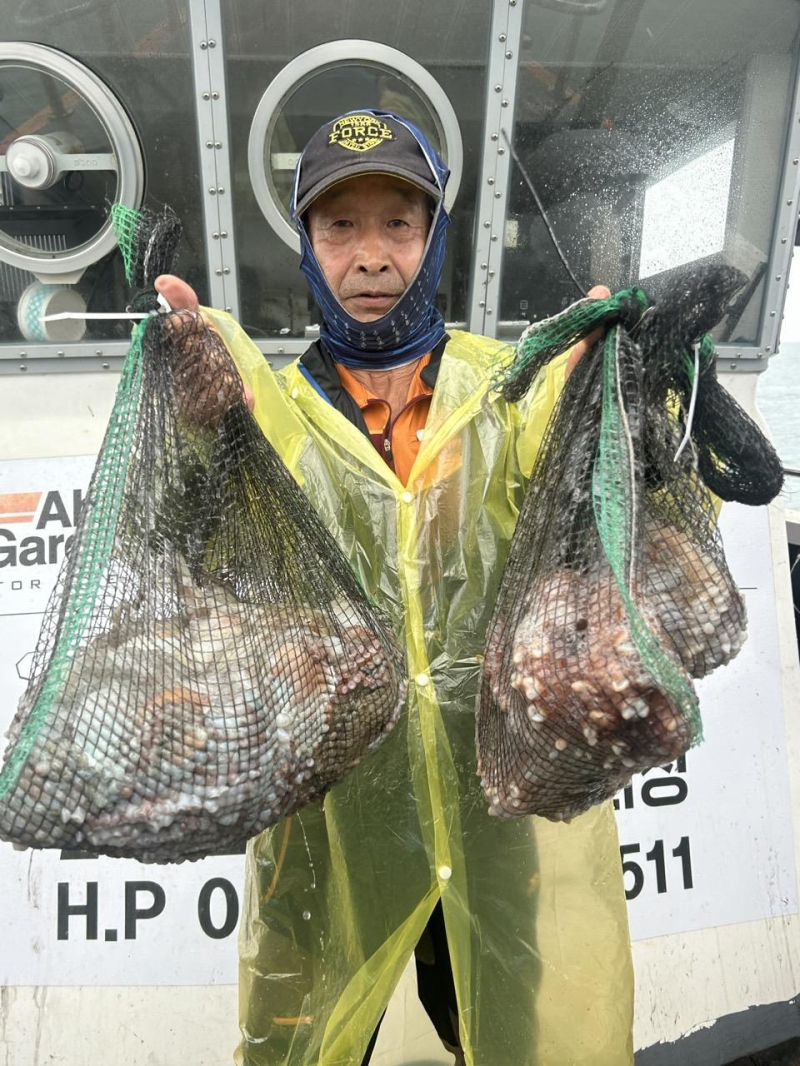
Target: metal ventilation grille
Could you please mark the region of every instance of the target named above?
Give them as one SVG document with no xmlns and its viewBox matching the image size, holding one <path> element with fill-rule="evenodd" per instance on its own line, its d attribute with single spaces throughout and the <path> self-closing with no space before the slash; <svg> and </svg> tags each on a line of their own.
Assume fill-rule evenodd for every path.
<svg viewBox="0 0 800 1066">
<path fill-rule="evenodd" d="M 16 302 L 26 287 L 36 279 L 32 273 L 12 266 L 0 260 L 0 301 Z M 19 242 L 37 250 L 52 253 L 59 253 L 66 250 L 66 238 L 64 234 L 36 234 L 34 235 L 21 235 L 16 238 Z"/>
</svg>

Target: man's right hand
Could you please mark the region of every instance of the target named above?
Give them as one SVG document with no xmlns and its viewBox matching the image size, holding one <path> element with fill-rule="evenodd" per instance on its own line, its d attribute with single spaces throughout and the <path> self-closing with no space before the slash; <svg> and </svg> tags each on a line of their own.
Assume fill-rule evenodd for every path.
<svg viewBox="0 0 800 1066">
<path fill-rule="evenodd" d="M 161 275 L 154 281 L 155 288 L 169 304 L 172 310 L 165 321 L 176 345 L 176 361 L 174 375 L 176 396 L 182 415 L 192 422 L 217 426 L 231 404 L 243 397 L 251 412 L 256 404 L 253 394 L 242 382 L 222 341 L 210 320 L 200 312 L 197 294 L 189 284 L 175 275 Z M 202 327 L 210 331 L 213 337 L 209 338 Z"/>
<path fill-rule="evenodd" d="M 173 310 L 184 310 L 197 311 L 199 307 L 199 301 L 196 293 L 190 285 L 182 279 L 174 275 L 164 274 L 156 278 L 154 285 L 157 292 L 161 294 Z"/>
</svg>

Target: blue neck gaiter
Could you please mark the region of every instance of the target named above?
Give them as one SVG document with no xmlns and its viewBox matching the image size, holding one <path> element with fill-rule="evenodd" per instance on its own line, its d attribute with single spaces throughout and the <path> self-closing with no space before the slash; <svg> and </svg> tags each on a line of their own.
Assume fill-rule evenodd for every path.
<svg viewBox="0 0 800 1066">
<path fill-rule="evenodd" d="M 298 163 L 291 205 L 291 213 L 299 232 L 302 256 L 300 266 L 322 315 L 321 338 L 335 360 L 350 368 L 395 368 L 416 360 L 433 349 L 445 334 L 444 319 L 434 304 L 444 265 L 446 230 L 450 220 L 442 200 L 438 205 L 432 220 L 424 253 L 414 278 L 396 304 L 380 319 L 370 322 L 362 322 L 350 316 L 331 291 L 316 257 L 304 221 L 296 216 Z M 405 126 L 416 139 L 430 167 L 435 183 L 443 192 L 449 173 L 447 167 L 419 129 L 410 122 L 388 112 L 370 111 L 378 117 L 389 117 Z"/>
</svg>

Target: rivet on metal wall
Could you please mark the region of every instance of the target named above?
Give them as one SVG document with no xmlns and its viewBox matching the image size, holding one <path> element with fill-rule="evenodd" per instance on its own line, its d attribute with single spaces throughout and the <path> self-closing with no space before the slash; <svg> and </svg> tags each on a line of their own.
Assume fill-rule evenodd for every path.
<svg viewBox="0 0 800 1066">
<path fill-rule="evenodd" d="M 199 46 L 200 48 L 204 50 L 208 47 L 208 43 L 205 41 L 200 41 Z"/>
<path fill-rule="evenodd" d="M 497 133 L 493 133 L 491 136 L 491 140 L 493 141 L 497 141 L 499 139 L 499 135 Z"/>
<path fill-rule="evenodd" d="M 101 349 L 97 349 L 96 351 L 95 349 L 95 355 L 99 357 L 103 355 L 103 353 Z"/>
<path fill-rule="evenodd" d="M 488 275 L 490 278 L 495 276 L 495 272 L 496 273 L 494 270 L 490 270 L 488 273 Z"/>
<path fill-rule="evenodd" d="M 790 198 L 787 202 L 787 205 L 791 205 L 793 204 L 793 200 L 791 199 Z"/>
<path fill-rule="evenodd" d="M 105 362 L 101 365 L 104 370 L 108 370 L 110 365 L 110 364 Z"/>
<path fill-rule="evenodd" d="M 495 234 L 494 233 L 491 237 L 491 241 L 495 243 L 498 239 L 497 235 Z"/>
<path fill-rule="evenodd" d="M 502 85 L 495 85 L 494 90 L 495 92 L 500 93 L 502 90 Z"/>
<path fill-rule="evenodd" d="M 487 179 L 487 183 L 491 185 L 492 185 L 496 182 L 495 181 L 494 177 L 490 177 Z"/>
<path fill-rule="evenodd" d="M 210 149 L 214 148 L 213 147 L 213 142 L 211 141 L 207 141 L 206 143 L 206 147 Z"/>
<path fill-rule="evenodd" d="M 24 358 L 23 359 L 27 357 L 27 353 L 25 351 L 21 351 L 23 352 L 20 352 L 20 358 Z"/>
<path fill-rule="evenodd" d="M 216 195 L 217 190 L 216 187 L 209 187 L 208 192 L 212 195 Z"/>
<path fill-rule="evenodd" d="M 505 154 L 505 149 L 501 147 L 499 148 L 498 149 L 498 155 L 502 155 Z"/>
<path fill-rule="evenodd" d="M 226 275 L 230 274 L 230 268 L 224 267 L 222 273 Z"/>
<path fill-rule="evenodd" d="M 217 192 L 220 194 L 224 194 L 225 190 L 225 188 L 221 186 L 219 188 L 218 186 Z"/>
<path fill-rule="evenodd" d="M 776 281 L 780 281 L 782 277 L 781 275 L 777 275 L 775 278 Z"/>
<path fill-rule="evenodd" d="M 495 192 L 495 197 L 496 199 L 500 199 L 502 197 L 502 193 L 500 192 Z"/>
<path fill-rule="evenodd" d="M 729 369 L 734 372 L 737 368 L 737 364 L 735 363 L 729 363 Z"/>
<path fill-rule="evenodd" d="M 504 107 L 508 107 L 509 103 L 509 101 L 508 100 L 505 100 L 501 101 L 501 106 Z"/>
<path fill-rule="evenodd" d="M 209 39 L 208 43 L 208 47 L 211 48 L 215 48 L 216 46 L 216 41 L 212 39 Z"/>
<path fill-rule="evenodd" d="M 211 95 L 213 100 L 218 100 L 220 97 L 220 93 L 217 91 L 212 91 Z"/>
<path fill-rule="evenodd" d="M 227 313 L 231 313 L 232 312 L 232 308 L 229 306 L 227 306 L 226 305 L 225 310 Z"/>
<path fill-rule="evenodd" d="M 776 315 L 776 311 L 771 311 L 770 313 L 770 317 L 775 317 Z"/>
<path fill-rule="evenodd" d="M 505 58 L 510 60 L 513 56 L 513 52 L 508 50 L 505 54 Z"/>
<path fill-rule="evenodd" d="M 489 228 L 491 224 L 489 221 L 485 221 L 483 224 L 484 228 Z"/>
<path fill-rule="evenodd" d="M 481 308 L 485 308 L 485 301 L 481 301 L 480 300 L 479 305 Z"/>
<path fill-rule="evenodd" d="M 487 313 L 485 314 L 490 315 L 493 313 L 492 309 L 488 309 L 487 307 L 486 312 Z"/>
<path fill-rule="evenodd" d="M 212 238 L 215 239 L 219 239 L 220 235 L 219 232 L 213 232 L 212 234 Z"/>
<path fill-rule="evenodd" d="M 210 100 L 211 96 L 212 95 L 208 92 L 206 91 L 202 93 L 202 99 L 207 101 Z"/>
<path fill-rule="evenodd" d="M 791 162 L 796 166 L 800 161 L 800 159 L 796 158 Z"/>
<path fill-rule="evenodd" d="M 19 366 L 20 371 L 25 372 L 28 370 L 27 366 L 23 364 Z"/>
<path fill-rule="evenodd" d="M 222 274 L 222 270 L 221 268 L 217 268 L 215 271 L 215 273 L 217 276 L 221 276 Z"/>
<path fill-rule="evenodd" d="M 785 238 L 781 238 L 781 244 L 786 244 L 787 242 L 787 238 L 783 237 Z"/>
<path fill-rule="evenodd" d="M 215 143 L 214 141 L 214 146 L 217 150 L 218 149 L 222 148 L 222 142 L 220 141 L 216 141 Z"/>
<path fill-rule="evenodd" d="M 228 236 L 228 235 L 227 231 L 223 231 L 225 230 L 221 231 L 221 237 L 222 239 L 226 239 Z"/>
<path fill-rule="evenodd" d="M 62 351 L 58 351 L 57 354 L 58 356 L 62 357 L 66 354 Z"/>
<path fill-rule="evenodd" d="M 482 263 L 481 265 L 481 269 L 484 270 L 486 270 L 488 266 L 488 264 L 486 263 Z"/>
<path fill-rule="evenodd" d="M 501 42 L 505 42 L 507 38 L 507 36 L 504 32 L 499 35 L 499 41 Z"/>
</svg>

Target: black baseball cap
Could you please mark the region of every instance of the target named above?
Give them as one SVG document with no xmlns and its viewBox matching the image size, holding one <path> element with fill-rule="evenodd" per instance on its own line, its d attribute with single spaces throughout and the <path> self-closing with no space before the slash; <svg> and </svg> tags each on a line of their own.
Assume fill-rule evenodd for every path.
<svg viewBox="0 0 800 1066">
<path fill-rule="evenodd" d="M 299 161 L 295 188 L 293 216 L 299 218 L 319 195 L 341 181 L 358 175 L 384 173 L 407 180 L 438 202 L 442 201 L 443 191 L 437 183 L 436 175 L 415 133 L 398 117 L 386 112 L 364 110 L 348 113 L 322 126 L 310 139 Z"/>
</svg>

